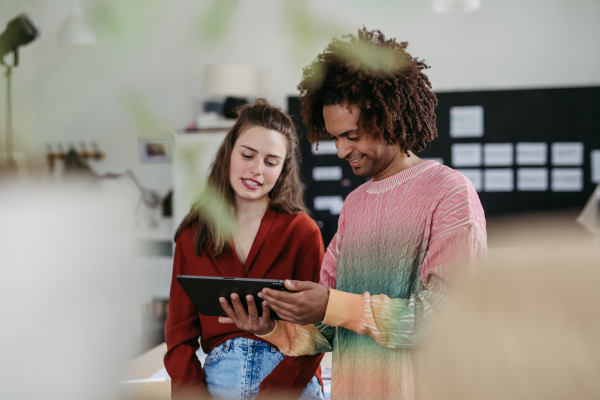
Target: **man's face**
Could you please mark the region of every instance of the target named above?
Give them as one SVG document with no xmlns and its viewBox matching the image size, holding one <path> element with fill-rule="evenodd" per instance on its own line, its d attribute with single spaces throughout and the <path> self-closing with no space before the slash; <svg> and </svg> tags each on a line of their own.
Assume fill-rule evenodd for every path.
<svg viewBox="0 0 600 400">
<path fill-rule="evenodd" d="M 386 145 L 381 139 L 372 137 L 365 132 L 358 132 L 358 123 L 360 112 L 358 106 L 352 106 L 349 110 L 346 104 L 339 105 L 325 106 L 323 109 L 323 115 L 326 129 L 335 143 L 338 153 L 338 157 L 347 160 L 350 164 L 355 175 L 360 176 L 372 176 L 376 179 L 383 174 L 393 161 L 395 157 L 399 156 L 400 149 L 398 145 Z"/>
</svg>

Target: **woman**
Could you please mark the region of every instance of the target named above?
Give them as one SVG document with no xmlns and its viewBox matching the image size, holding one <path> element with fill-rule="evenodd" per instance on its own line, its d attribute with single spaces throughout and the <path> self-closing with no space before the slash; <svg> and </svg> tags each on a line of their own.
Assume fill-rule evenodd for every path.
<svg viewBox="0 0 600 400">
<path fill-rule="evenodd" d="M 258 395 L 262 397 L 284 396 L 305 399 L 323 399 L 322 390 L 319 381 L 321 356 L 286 357 L 266 341 L 231 325 L 218 323 L 218 317 L 202 316 L 196 309 L 175 279 L 176 275 L 186 275 L 309 280 L 318 282 L 320 265 L 323 257 L 323 243 L 318 226 L 306 215 L 299 173 L 299 159 L 298 140 L 292 120 L 279 109 L 269 105 L 264 99 L 258 99 L 254 105 L 241 107 L 237 122 L 225 137 L 211 167 L 208 182 L 233 208 L 237 223 L 232 235 L 228 237 L 203 217 L 196 205 L 184 219 L 175 234 L 176 245 L 168 315 L 165 325 L 165 336 L 168 349 L 164 359 L 165 366 L 172 379 L 172 398 L 209 395 L 217 399 L 251 399 Z M 208 354 L 203 368 L 195 355 L 199 336 L 204 353 Z"/>
</svg>

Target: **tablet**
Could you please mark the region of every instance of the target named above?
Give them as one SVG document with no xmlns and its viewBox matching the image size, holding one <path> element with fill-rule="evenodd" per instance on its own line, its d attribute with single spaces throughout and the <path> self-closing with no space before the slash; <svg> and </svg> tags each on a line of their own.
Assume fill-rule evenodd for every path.
<svg viewBox="0 0 600 400">
<path fill-rule="evenodd" d="M 245 297 L 249 294 L 254 296 L 254 300 L 260 316 L 262 316 L 262 300 L 257 295 L 264 288 L 270 288 L 276 290 L 288 291 L 284 285 L 284 280 L 257 279 L 243 278 L 215 277 L 183 275 L 179 275 L 176 279 L 201 314 L 207 316 L 217 316 L 228 317 L 220 305 L 219 298 L 224 296 L 232 307 L 230 295 L 234 293 L 238 294 L 241 302 L 246 312 L 248 311 Z M 280 319 L 278 315 L 271 309 L 271 319 Z"/>
</svg>

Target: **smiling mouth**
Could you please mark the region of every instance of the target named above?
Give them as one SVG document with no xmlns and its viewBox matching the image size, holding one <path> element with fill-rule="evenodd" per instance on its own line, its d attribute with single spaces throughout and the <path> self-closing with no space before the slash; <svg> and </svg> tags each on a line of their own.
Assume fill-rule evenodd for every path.
<svg viewBox="0 0 600 400">
<path fill-rule="evenodd" d="M 364 154 L 359 157 L 354 159 L 350 159 L 348 160 L 351 164 L 355 164 L 359 162 L 364 156 Z"/>
<path fill-rule="evenodd" d="M 256 187 L 263 186 L 260 183 L 252 180 L 242 178 L 242 180 L 245 184 L 249 186 Z"/>
</svg>

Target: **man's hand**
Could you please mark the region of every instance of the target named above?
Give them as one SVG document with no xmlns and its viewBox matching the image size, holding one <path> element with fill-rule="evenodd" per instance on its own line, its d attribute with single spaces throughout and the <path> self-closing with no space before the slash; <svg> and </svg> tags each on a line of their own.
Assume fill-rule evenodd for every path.
<svg viewBox="0 0 600 400">
<path fill-rule="evenodd" d="M 257 335 L 265 335 L 273 331 L 275 327 L 275 322 L 270 317 L 270 311 L 266 301 L 262 301 L 262 317 L 258 316 L 257 308 L 252 295 L 248 295 L 246 298 L 248 306 L 248 315 L 241 303 L 238 295 L 234 293 L 230 295 L 233 306 L 233 310 L 229 305 L 225 298 L 221 297 L 219 300 L 223 309 L 227 313 L 228 317 L 219 317 L 218 321 L 221 323 L 235 324 L 239 329 L 247 331 Z"/>
<path fill-rule="evenodd" d="M 262 299 L 266 301 L 269 307 L 277 313 L 283 320 L 302 325 L 310 324 L 320 322 L 324 319 L 329 299 L 329 290 L 322 285 L 308 281 L 295 281 L 285 280 L 285 287 L 294 293 L 285 292 L 266 288 L 259 295 Z"/>
</svg>

